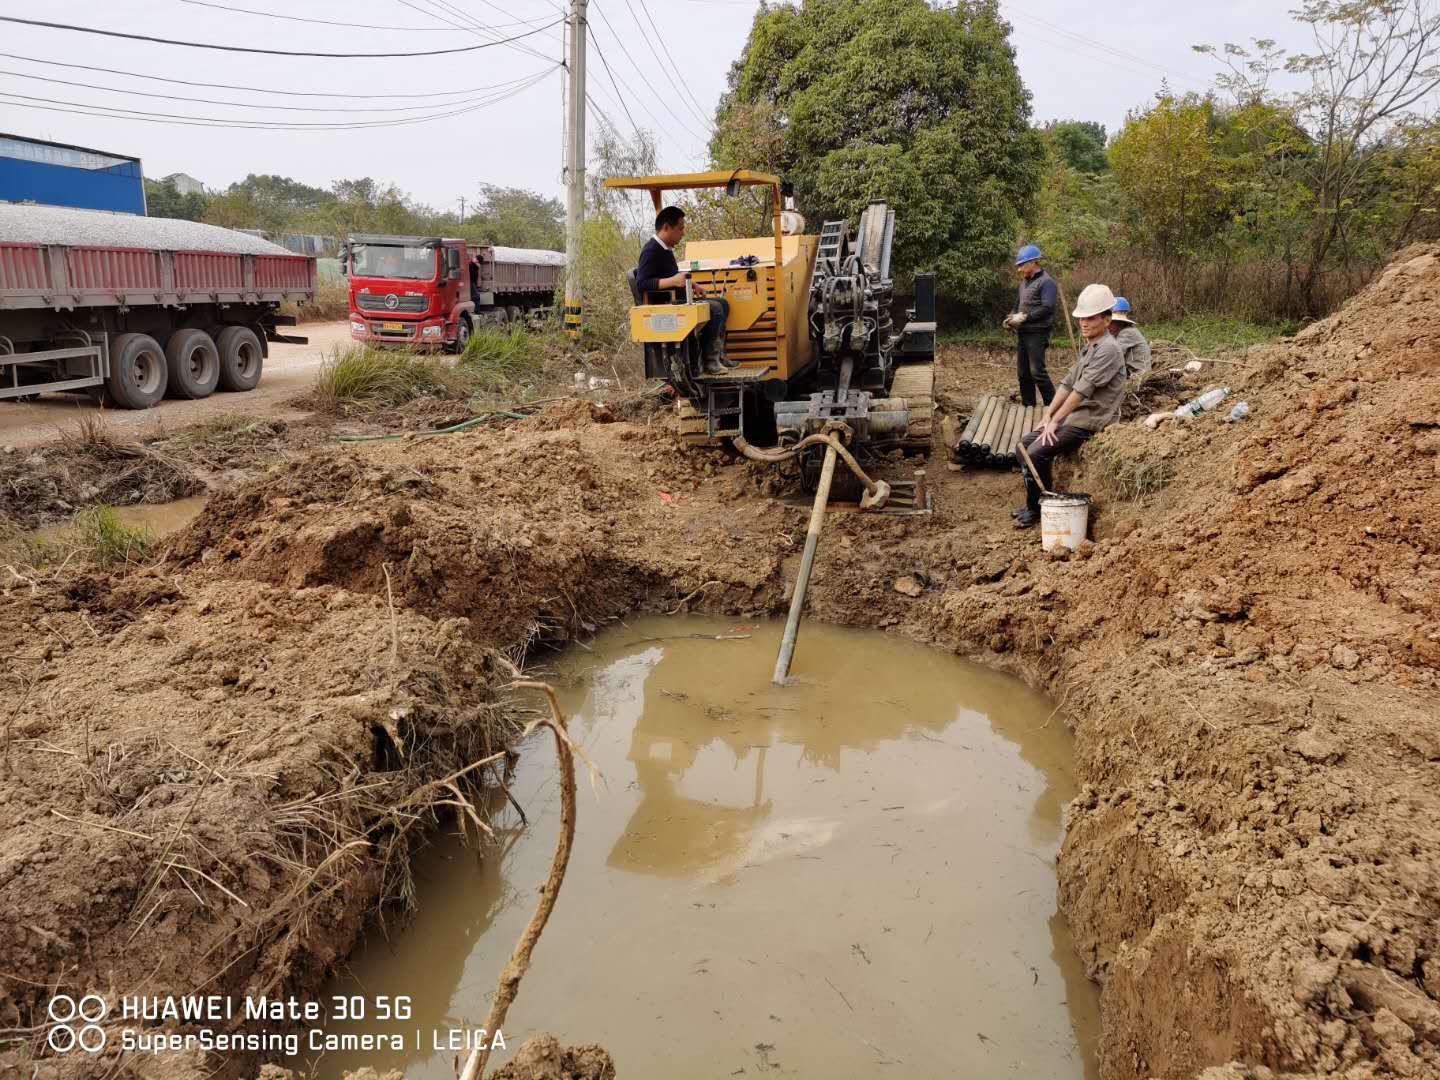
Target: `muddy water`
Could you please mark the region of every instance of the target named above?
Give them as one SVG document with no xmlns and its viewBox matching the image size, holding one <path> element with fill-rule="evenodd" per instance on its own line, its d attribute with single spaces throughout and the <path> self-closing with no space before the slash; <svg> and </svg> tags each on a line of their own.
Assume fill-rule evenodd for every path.
<svg viewBox="0 0 1440 1080">
<path fill-rule="evenodd" d="M 700 618 L 650 618 L 615 627 L 554 665 L 573 733 L 605 778 L 595 795 L 582 777 L 577 843 L 560 899 L 505 1028 L 511 1051 L 534 1030 L 552 1030 L 568 1043 L 599 1042 L 613 1053 L 623 1080 L 668 1080 L 739 1075 L 1090 1078 L 1098 1021 L 1097 991 L 1084 978 L 1056 909 L 1053 865 L 1064 804 L 1074 793 L 1067 733 L 1048 702 L 1016 681 L 892 636 L 805 625 L 789 688 L 769 685 L 781 624 L 746 626 Z M 548 746 L 529 746 L 513 786 L 532 823 L 523 833 L 512 810 L 500 815 L 499 846 L 483 857 L 450 841 L 422 856 L 417 875 L 419 918 L 405 929 L 372 939 L 328 993 L 411 996 L 415 1015 L 407 1024 L 328 1025 L 331 1033 L 404 1031 L 405 1052 L 325 1055 L 315 1075 L 338 1078 L 346 1067 L 402 1068 L 408 1078 L 452 1078 L 453 1051 L 435 1051 L 432 1031 L 483 1022 L 498 973 L 534 906 L 535 888 L 546 876 L 558 824 L 557 785 Z M 738 634 L 748 640 L 704 640 L 686 635 Z"/>
<path fill-rule="evenodd" d="M 116 518 L 126 527 L 146 529 L 152 537 L 157 538 L 178 531 L 199 516 L 206 502 L 206 496 L 201 495 L 159 504 L 140 504 L 113 508 Z M 44 542 L 61 541 L 70 523 L 63 523 L 36 530 L 30 534 L 33 540 Z"/>
</svg>

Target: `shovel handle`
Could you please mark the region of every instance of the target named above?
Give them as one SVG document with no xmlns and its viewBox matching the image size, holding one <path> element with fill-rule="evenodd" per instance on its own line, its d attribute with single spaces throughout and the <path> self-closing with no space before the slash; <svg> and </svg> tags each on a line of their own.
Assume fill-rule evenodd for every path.
<svg viewBox="0 0 1440 1080">
<path fill-rule="evenodd" d="M 1041 479 L 1040 476 L 1022 441 L 1017 444 L 1017 448 L 1043 494 L 1053 497 L 1057 494 L 1049 490 Z"/>
</svg>

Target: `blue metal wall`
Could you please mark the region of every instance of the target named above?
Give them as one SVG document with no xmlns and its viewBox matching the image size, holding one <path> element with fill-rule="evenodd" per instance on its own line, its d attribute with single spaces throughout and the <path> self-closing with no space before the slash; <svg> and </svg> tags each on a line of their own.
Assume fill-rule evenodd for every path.
<svg viewBox="0 0 1440 1080">
<path fill-rule="evenodd" d="M 143 179 L 139 162 L 128 162 L 103 170 L 91 170 L 0 156 L 0 201 L 29 201 L 41 204 L 145 214 Z"/>
</svg>

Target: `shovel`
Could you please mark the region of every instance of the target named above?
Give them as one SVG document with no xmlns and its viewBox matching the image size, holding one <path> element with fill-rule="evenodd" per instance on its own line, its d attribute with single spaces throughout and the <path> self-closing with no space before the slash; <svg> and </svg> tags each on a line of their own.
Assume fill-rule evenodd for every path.
<svg viewBox="0 0 1440 1080">
<path fill-rule="evenodd" d="M 1050 497 L 1059 497 L 1057 493 L 1050 490 L 1046 487 L 1039 474 L 1023 443 L 1024 442 L 1017 443 L 1017 448 L 1043 494 Z"/>
</svg>

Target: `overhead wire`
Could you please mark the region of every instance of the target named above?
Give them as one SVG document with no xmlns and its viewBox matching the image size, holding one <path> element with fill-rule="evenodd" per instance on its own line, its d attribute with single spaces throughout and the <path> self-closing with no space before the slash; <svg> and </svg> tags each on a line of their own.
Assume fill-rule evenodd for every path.
<svg viewBox="0 0 1440 1080">
<path fill-rule="evenodd" d="M 1005 13 L 1039 25 L 1050 33 L 1067 40 L 1049 40 L 1042 32 L 1031 28 L 1028 33 L 1036 34 L 1038 40 L 1053 47 L 1074 53 L 1094 55 L 1097 51 L 1106 53 L 1134 68 L 1138 65 L 1171 78 L 1205 88 L 1208 83 L 1188 75 L 1176 72 L 1145 58 L 1121 49 L 1106 42 L 1078 34 L 1048 20 L 1021 10 L 1007 0 Z"/>
<path fill-rule="evenodd" d="M 452 15 L 448 15 L 420 7 L 411 0 L 398 0 L 398 2 L 413 10 L 442 22 L 454 29 L 470 33 L 484 40 L 491 41 L 495 37 L 492 33 L 488 38 L 483 32 L 487 29 L 476 20 L 470 19 L 469 24 L 453 22 L 453 14 L 458 14 L 461 19 L 468 19 L 463 13 L 451 8 Z M 543 59 L 551 59 L 528 45 L 511 45 L 515 49 Z M 435 0 L 422 0 L 443 12 L 447 9 Z M 538 29 L 533 33 L 540 33 Z"/>
<path fill-rule="evenodd" d="M 592 39 L 600 62 L 610 79 L 618 100 L 637 138 L 641 138 L 640 129 L 629 109 L 616 83 L 614 74 L 608 62 L 605 58 L 597 37 Z"/>
<path fill-rule="evenodd" d="M 486 100 L 456 108 L 449 107 L 460 103 L 443 103 L 438 111 L 423 116 L 363 121 L 297 122 L 264 120 L 250 121 L 232 118 L 196 116 L 192 114 L 173 114 L 22 95 L 0 90 L 0 97 L 29 101 L 28 108 L 79 115 L 100 116 L 113 119 L 213 128 L 226 128 L 239 130 L 316 131 L 351 130 L 397 127 L 469 114 L 513 97 L 541 81 L 552 72 L 553 68 L 517 85 L 489 96 Z"/>
<path fill-rule="evenodd" d="M 463 99 L 398 106 L 369 106 L 359 107 L 270 105 L 263 103 L 213 99 L 177 94 L 156 93 L 8 71 L 0 73 L 0 77 L 11 77 L 125 95 L 270 111 L 327 112 L 402 112 L 469 104 L 470 100 Z M 501 90 L 522 82 L 534 74 L 545 75 L 558 64 L 543 72 L 533 73 L 487 87 L 477 88 L 474 92 Z"/>
<path fill-rule="evenodd" d="M 285 21 L 346 28 L 407 32 L 444 32 L 445 28 L 430 26 L 421 27 L 358 23 L 344 20 L 333 20 L 291 15 L 247 8 L 212 2 L 212 0 L 180 0 L 181 3 L 235 13 L 264 17 Z M 522 21 L 508 23 L 492 24 L 497 28 L 503 26 L 532 25 Z"/>
<path fill-rule="evenodd" d="M 391 59 L 466 53 L 514 42 L 534 35 L 549 27 L 543 27 L 493 41 L 486 41 L 475 45 L 435 50 L 386 53 L 328 53 L 281 50 L 197 42 L 135 34 L 89 27 L 0 15 L 0 22 L 158 44 L 227 52 L 278 56 L 335 59 Z"/>
<path fill-rule="evenodd" d="M 0 53 L 1 58 L 49 66 L 102 73 L 168 84 L 213 89 L 234 90 L 283 96 L 337 98 L 359 100 L 385 99 L 389 100 L 452 97 L 481 92 L 490 87 L 479 87 L 419 93 L 394 93 L 378 94 L 347 91 L 303 91 L 265 88 L 178 79 L 104 67 L 49 60 L 8 53 Z"/>
<path fill-rule="evenodd" d="M 695 131 L 669 103 L 668 98 L 651 83 L 643 68 L 636 62 L 626 46 L 623 39 L 616 31 L 605 13 L 594 0 L 591 0 L 590 7 L 598 13 L 612 37 L 619 45 L 622 51 L 647 87 L 659 102 L 690 135 L 704 142 L 707 138 Z M 654 113 L 649 109 L 646 99 L 634 94 L 632 89 L 632 96 L 639 98 L 641 104 L 653 117 Z M 658 123 L 664 124 L 656 118 Z"/>
<path fill-rule="evenodd" d="M 662 63 L 668 67 L 675 80 L 682 102 L 707 130 L 713 135 L 714 127 L 710 119 L 704 115 L 703 110 L 690 94 L 688 82 L 676 66 L 662 35 L 643 0 L 638 0 L 653 34 L 652 52 L 658 55 Z M 631 0 L 625 0 L 626 6 L 643 38 L 646 30 L 641 24 Z"/>
</svg>

